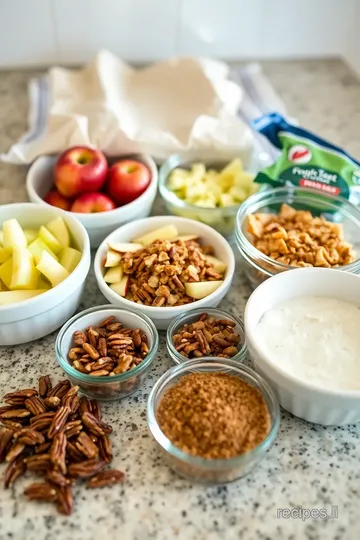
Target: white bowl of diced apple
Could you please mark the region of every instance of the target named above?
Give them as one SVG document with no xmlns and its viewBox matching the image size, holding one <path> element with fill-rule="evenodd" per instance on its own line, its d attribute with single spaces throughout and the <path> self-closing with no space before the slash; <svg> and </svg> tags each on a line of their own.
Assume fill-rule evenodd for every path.
<svg viewBox="0 0 360 540">
<path fill-rule="evenodd" d="M 0 345 L 14 345 L 34 340 L 44 336 L 59 328 L 77 310 L 90 265 L 90 246 L 87 232 L 78 220 L 59 209 L 28 203 L 1 205 L 0 212 Z"/>
<path fill-rule="evenodd" d="M 196 308 L 216 307 L 228 291 L 232 281 L 235 267 L 234 254 L 228 242 L 216 231 L 205 224 L 184 218 L 171 216 L 156 216 L 132 222 L 119 228 L 106 238 L 97 251 L 94 263 L 95 274 L 100 290 L 113 305 L 146 314 L 151 318 L 158 329 L 166 329 L 172 320 L 180 314 Z"/>
</svg>

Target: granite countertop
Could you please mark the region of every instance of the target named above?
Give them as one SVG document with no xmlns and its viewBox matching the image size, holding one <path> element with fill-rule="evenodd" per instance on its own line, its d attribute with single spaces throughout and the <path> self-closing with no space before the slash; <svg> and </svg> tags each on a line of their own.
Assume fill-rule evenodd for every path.
<svg viewBox="0 0 360 540">
<path fill-rule="evenodd" d="M 172 365 L 166 353 L 164 336 L 162 334 L 159 354 L 144 389 L 126 400 L 102 406 L 105 420 L 113 425 L 114 466 L 125 471 L 127 478 L 124 485 L 90 491 L 78 486 L 75 491 L 75 510 L 70 518 L 59 516 L 51 505 L 30 503 L 21 495 L 24 486 L 29 480 L 19 481 L 13 490 L 0 490 L 0 539 L 33 540 L 52 539 L 71 540 L 99 538 L 133 540 L 214 540 L 219 538 L 255 540 L 352 539 L 358 537 L 359 523 L 360 479 L 359 462 L 360 426 L 326 427 L 309 424 L 283 411 L 278 438 L 264 460 L 248 477 L 227 486 L 209 487 L 193 484 L 176 476 L 163 462 L 146 428 L 146 400 L 156 378 Z M 344 64 L 338 61 L 264 63 L 264 69 L 275 88 L 283 98 L 290 112 L 303 124 L 333 141 L 346 146 L 350 152 L 360 157 L 360 84 Z M 0 347 L 0 393 L 35 384 L 40 374 L 51 373 L 56 380 L 63 376 L 54 356 L 55 333 L 36 342 L 11 348 Z M 0 72 L 0 152 L 5 151 L 25 131 L 27 115 L 27 82 L 36 72 L 32 71 Z M 0 164 L 0 204 L 26 200 L 25 183 L 25 168 Z M 332 505 L 338 506 L 338 518 L 330 520 L 309 520 L 277 518 L 277 509 L 298 507 L 330 509 Z M 222 303 L 223 308 L 241 316 L 250 290 L 242 276 L 236 273 L 232 291 Z M 90 274 L 81 308 L 106 303 L 96 286 L 94 277 Z M 155 214 L 164 211 L 158 202 L 153 210 Z"/>
</svg>

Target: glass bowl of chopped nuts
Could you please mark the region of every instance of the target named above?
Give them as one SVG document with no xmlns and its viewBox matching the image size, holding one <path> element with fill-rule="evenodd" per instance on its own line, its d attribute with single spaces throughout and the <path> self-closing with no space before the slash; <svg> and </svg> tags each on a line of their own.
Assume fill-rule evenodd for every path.
<svg viewBox="0 0 360 540">
<path fill-rule="evenodd" d="M 253 195 L 244 202 L 237 215 L 237 219 L 235 236 L 244 271 L 254 289 L 266 279 L 283 271 L 299 267 L 319 267 L 332 268 L 358 274 L 360 270 L 360 210 L 344 198 L 331 195 L 317 190 L 290 186 L 286 186 Z"/>
<path fill-rule="evenodd" d="M 88 309 L 74 316 L 63 326 L 58 335 L 55 346 L 56 357 L 60 365 L 67 375 L 72 384 L 78 385 L 83 393 L 88 396 L 100 400 L 109 401 L 121 399 L 131 394 L 141 387 L 157 353 L 159 340 L 156 328 L 152 321 L 145 315 L 107 305 Z"/>
<path fill-rule="evenodd" d="M 233 360 L 205 358 L 189 360 L 168 370 L 157 382 L 150 393 L 147 408 L 147 420 L 149 429 L 170 467 L 183 477 L 207 484 L 221 484 L 236 480 L 246 475 L 259 463 L 273 443 L 278 431 L 280 415 L 278 402 L 275 394 L 265 380 L 250 368 Z"/>
<path fill-rule="evenodd" d="M 235 361 L 243 362 L 247 355 L 247 347 L 245 343 L 245 335 L 243 322 L 238 318 L 227 312 L 217 308 L 210 308 L 204 309 L 200 308 L 179 316 L 169 325 L 167 332 L 167 349 L 170 356 L 176 364 L 182 363 L 189 359 L 195 359 L 205 357 L 230 358 Z"/>
</svg>

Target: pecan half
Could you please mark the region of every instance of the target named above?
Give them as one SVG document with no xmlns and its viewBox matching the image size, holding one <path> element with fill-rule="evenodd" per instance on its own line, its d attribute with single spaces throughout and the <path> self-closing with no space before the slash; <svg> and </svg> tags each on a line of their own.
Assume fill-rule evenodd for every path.
<svg viewBox="0 0 360 540">
<path fill-rule="evenodd" d="M 48 438 L 50 439 L 54 437 L 56 433 L 58 433 L 64 426 L 70 413 L 71 412 L 69 408 L 64 406 L 61 406 L 58 410 L 53 418 L 47 434 Z"/>
<path fill-rule="evenodd" d="M 41 400 L 37 397 L 33 396 L 25 400 L 25 407 L 35 416 L 44 412 L 46 412 L 46 409 L 44 405 Z"/>
<path fill-rule="evenodd" d="M 103 436 L 112 432 L 111 426 L 107 425 L 103 422 L 99 420 L 91 413 L 86 412 L 81 417 L 82 421 L 89 431 L 95 435 Z"/>
<path fill-rule="evenodd" d="M 105 436 L 103 436 L 99 438 L 98 443 L 100 454 L 101 459 L 107 463 L 111 462 L 113 458 L 112 452 L 111 449 L 111 445 L 109 437 Z"/>
<path fill-rule="evenodd" d="M 57 409 L 61 402 L 61 400 L 59 397 L 55 396 L 51 396 L 44 399 L 44 403 L 47 408 L 52 409 Z"/>
<path fill-rule="evenodd" d="M 64 432 L 66 436 L 68 439 L 73 437 L 77 435 L 81 432 L 82 428 L 82 422 L 79 420 L 75 420 L 68 422 L 64 427 Z"/>
<path fill-rule="evenodd" d="M 101 461 L 94 459 L 85 460 L 80 462 L 75 463 L 71 463 L 68 467 L 68 473 L 70 477 L 77 478 L 86 478 L 90 477 L 99 472 L 105 467 L 105 463 Z"/>
<path fill-rule="evenodd" d="M 71 488 L 68 486 L 56 487 L 57 497 L 57 502 L 56 506 L 59 513 L 66 515 L 71 515 L 73 508 L 73 496 Z"/>
<path fill-rule="evenodd" d="M 61 381 L 48 393 L 48 397 L 50 397 L 55 396 L 60 398 L 61 399 L 67 392 L 70 389 L 71 385 L 69 381 L 67 380 L 63 380 L 65 381 Z"/>
<path fill-rule="evenodd" d="M 22 454 L 25 448 L 25 444 L 17 443 L 10 449 L 6 455 L 5 460 L 6 462 L 10 462 L 16 458 L 21 454 Z"/>
<path fill-rule="evenodd" d="M 47 454 L 36 454 L 25 458 L 25 462 L 28 470 L 36 472 L 42 472 L 46 471 L 51 468 L 51 465 L 50 454 L 46 453 Z"/>
<path fill-rule="evenodd" d="M 110 470 L 103 471 L 95 475 L 87 481 L 87 486 L 90 488 L 99 488 L 113 485 L 117 483 L 121 483 L 124 481 L 125 475 L 122 471 L 109 469 Z"/>
<path fill-rule="evenodd" d="M 66 457 L 66 450 L 67 440 L 66 436 L 63 431 L 55 435 L 53 439 L 53 443 L 50 450 L 50 459 L 54 466 L 59 469 L 62 474 L 66 474 L 67 470 L 65 461 Z"/>
<path fill-rule="evenodd" d="M 71 481 L 63 475 L 63 474 L 56 470 L 48 470 L 46 474 L 46 479 L 50 481 L 52 484 L 56 484 L 58 486 L 65 487 L 71 484 Z"/>
<path fill-rule="evenodd" d="M 23 428 L 15 434 L 14 438 L 19 444 L 23 444 L 29 446 L 33 446 L 44 443 L 45 439 L 43 435 L 32 427 L 33 428 Z"/>
<path fill-rule="evenodd" d="M 13 436 L 13 432 L 12 430 L 5 427 L 4 427 L 0 429 L 0 463 L 2 463 L 5 459 L 8 449 L 12 441 Z"/>
<path fill-rule="evenodd" d="M 82 431 L 79 435 L 75 443 L 75 445 L 80 452 L 86 457 L 90 459 L 97 457 L 99 453 L 99 448 L 94 443 L 86 432 Z"/>
<path fill-rule="evenodd" d="M 16 409 L 12 408 L 9 410 L 3 411 L 0 415 L 1 420 L 2 419 L 22 419 L 27 417 L 30 416 L 30 412 L 26 409 Z"/>
<path fill-rule="evenodd" d="M 4 476 L 4 487 L 7 488 L 12 487 L 18 478 L 22 476 L 26 471 L 26 465 L 24 460 L 24 456 L 19 456 L 12 461 L 11 461 L 5 471 Z"/>
<path fill-rule="evenodd" d="M 48 502 L 54 502 L 57 498 L 57 493 L 55 488 L 46 482 L 41 482 L 37 483 L 33 483 L 24 490 L 24 495 L 30 499 L 30 500 L 34 500 Z"/>
<path fill-rule="evenodd" d="M 39 394 L 41 398 L 47 397 L 49 393 L 52 389 L 52 385 L 51 380 L 49 375 L 45 375 L 47 376 L 41 376 L 39 379 Z"/>
</svg>

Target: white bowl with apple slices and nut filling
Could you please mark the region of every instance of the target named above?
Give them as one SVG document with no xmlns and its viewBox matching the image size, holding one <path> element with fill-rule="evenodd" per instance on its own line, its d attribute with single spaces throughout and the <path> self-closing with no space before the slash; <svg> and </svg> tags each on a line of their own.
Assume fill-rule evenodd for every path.
<svg viewBox="0 0 360 540">
<path fill-rule="evenodd" d="M 252 294 L 247 303 L 244 316 L 246 343 L 255 369 L 266 379 L 276 392 L 283 408 L 295 415 L 308 421 L 325 425 L 342 425 L 360 422 L 360 401 L 359 354 L 360 342 L 359 333 L 352 322 L 350 326 L 345 325 L 354 309 L 360 309 L 360 276 L 325 268 L 304 268 L 281 273 L 263 282 Z M 351 311 L 346 317 L 339 321 L 339 312 L 322 308 L 313 302 L 309 304 L 308 299 L 318 301 L 328 300 L 339 301 L 348 305 Z M 302 312 L 298 305 L 301 299 L 307 310 L 305 317 L 299 318 Z M 270 327 L 264 332 L 264 324 L 270 323 Z"/>
<path fill-rule="evenodd" d="M 158 171 L 154 160 L 149 156 L 145 154 L 131 154 L 117 157 L 121 159 L 129 158 L 137 160 L 143 163 L 148 167 L 151 177 L 150 183 L 146 190 L 140 196 L 130 203 L 122 206 L 110 211 L 95 213 L 83 213 L 65 212 L 75 217 L 83 224 L 89 236 L 90 242 L 92 248 L 97 248 L 104 238 L 111 233 L 114 229 L 127 222 L 146 217 L 150 214 L 157 190 L 158 178 Z M 47 207 L 52 207 L 42 199 L 53 186 L 54 181 L 53 172 L 57 157 L 51 156 L 41 156 L 35 160 L 28 172 L 27 176 L 26 185 L 28 196 L 31 202 L 37 203 Z M 108 158 L 110 164 L 116 161 L 116 158 Z"/>
<path fill-rule="evenodd" d="M 62 217 L 68 227 L 71 237 L 73 246 L 82 252 L 81 258 L 74 270 L 59 284 L 35 297 L 9 304 L 0 306 L 0 346 L 6 345 L 10 346 L 36 340 L 52 332 L 58 328 L 71 317 L 78 307 L 90 265 L 90 245 L 87 233 L 83 226 L 71 214 L 50 206 L 42 206 L 30 203 L 21 203 L 0 206 L 0 229 L 4 221 L 14 218 L 25 228 L 37 228 L 58 217 Z"/>
<path fill-rule="evenodd" d="M 229 244 L 217 231 L 206 225 L 189 219 L 172 216 L 156 216 L 126 224 L 115 231 L 102 242 L 96 254 L 94 264 L 95 274 L 99 288 L 109 302 L 117 306 L 148 315 L 158 329 L 166 329 L 172 320 L 179 315 L 197 308 L 216 307 L 227 293 L 231 284 L 235 267 L 235 260 L 233 252 Z M 109 242 L 130 243 L 146 234 L 168 226 L 176 227 L 179 235 L 194 235 L 198 237 L 201 244 L 213 246 L 214 255 L 224 263 L 226 267 L 222 282 L 216 290 L 207 296 L 184 305 L 164 307 L 158 307 L 140 304 L 123 297 L 116 293 L 104 280 L 105 269 L 103 263 L 108 251 Z"/>
</svg>

